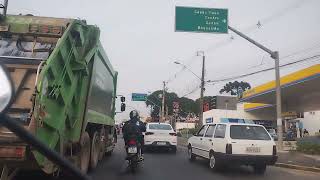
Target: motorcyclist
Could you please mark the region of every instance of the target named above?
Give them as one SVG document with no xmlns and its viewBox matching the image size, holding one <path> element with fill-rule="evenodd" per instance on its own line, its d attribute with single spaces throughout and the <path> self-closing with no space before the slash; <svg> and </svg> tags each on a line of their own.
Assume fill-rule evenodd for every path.
<svg viewBox="0 0 320 180">
<path fill-rule="evenodd" d="M 144 123 L 140 120 L 139 113 L 135 110 L 134 110 L 130 112 L 130 119 L 126 122 L 125 123 L 122 129 L 124 141 L 126 146 L 127 146 L 127 142 L 132 138 L 135 138 L 136 140 L 139 144 L 141 148 L 141 154 L 143 154 L 143 150 L 144 140 L 143 132 L 147 131 L 146 130 L 146 127 Z"/>
</svg>

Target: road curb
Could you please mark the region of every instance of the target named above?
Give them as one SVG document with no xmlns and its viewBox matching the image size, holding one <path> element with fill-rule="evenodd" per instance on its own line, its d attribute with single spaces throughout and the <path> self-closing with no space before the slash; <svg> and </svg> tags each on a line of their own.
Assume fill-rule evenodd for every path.
<svg viewBox="0 0 320 180">
<path fill-rule="evenodd" d="M 285 168 L 300 170 L 307 171 L 316 172 L 320 172 L 320 168 L 313 167 L 303 166 L 291 164 L 281 163 L 276 163 L 275 166 Z"/>
</svg>

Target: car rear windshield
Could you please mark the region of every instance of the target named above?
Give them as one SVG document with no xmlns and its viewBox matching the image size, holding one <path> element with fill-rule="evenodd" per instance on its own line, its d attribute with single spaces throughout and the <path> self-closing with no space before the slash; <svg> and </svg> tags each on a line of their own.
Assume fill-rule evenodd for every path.
<svg viewBox="0 0 320 180">
<path fill-rule="evenodd" d="M 270 136 L 264 128 L 259 126 L 254 126 L 236 125 L 232 125 L 230 128 L 230 137 L 233 139 L 237 139 L 256 140 L 271 140 Z"/>
<path fill-rule="evenodd" d="M 172 130 L 172 127 L 170 125 L 166 124 L 149 124 L 149 129 L 158 130 Z"/>
</svg>

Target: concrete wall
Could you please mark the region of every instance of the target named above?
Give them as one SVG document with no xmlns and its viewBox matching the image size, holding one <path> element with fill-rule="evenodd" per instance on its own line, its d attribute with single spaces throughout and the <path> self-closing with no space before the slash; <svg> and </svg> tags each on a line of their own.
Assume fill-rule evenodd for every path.
<svg viewBox="0 0 320 180">
<path fill-rule="evenodd" d="M 178 129 L 182 129 L 189 128 L 190 129 L 191 128 L 195 128 L 195 123 L 188 123 L 178 122 L 177 121 L 176 126 L 177 131 Z"/>
<path fill-rule="evenodd" d="M 260 114 L 246 112 L 244 111 L 243 104 L 238 104 L 237 110 L 231 110 L 213 109 L 209 111 L 203 113 L 203 123 L 206 124 L 206 120 L 210 118 L 213 118 L 213 121 L 214 123 L 221 122 L 221 119 L 226 118 L 242 119 L 249 120 L 274 120 L 274 116 L 268 113 L 258 113 Z"/>
<path fill-rule="evenodd" d="M 320 128 L 320 111 L 316 111 L 312 112 L 305 112 L 304 114 L 304 118 L 300 118 L 296 120 L 300 120 L 303 124 L 303 127 L 305 130 L 306 128 L 309 133 L 309 135 L 315 135 L 316 132 L 319 132 Z"/>
<path fill-rule="evenodd" d="M 217 100 L 216 107 L 216 109 L 222 109 L 235 110 L 237 109 L 237 105 L 238 101 L 237 97 L 227 96 L 216 96 Z"/>
</svg>

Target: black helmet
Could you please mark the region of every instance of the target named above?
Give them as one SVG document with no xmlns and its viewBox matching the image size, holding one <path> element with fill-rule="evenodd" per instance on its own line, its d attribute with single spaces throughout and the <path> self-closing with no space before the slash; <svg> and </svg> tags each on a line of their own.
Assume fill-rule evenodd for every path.
<svg viewBox="0 0 320 180">
<path fill-rule="evenodd" d="M 139 118 L 139 114 L 136 110 L 132 110 L 130 113 L 130 119 Z"/>
</svg>

